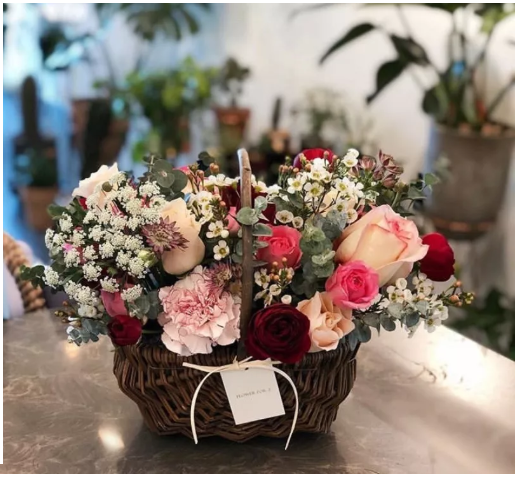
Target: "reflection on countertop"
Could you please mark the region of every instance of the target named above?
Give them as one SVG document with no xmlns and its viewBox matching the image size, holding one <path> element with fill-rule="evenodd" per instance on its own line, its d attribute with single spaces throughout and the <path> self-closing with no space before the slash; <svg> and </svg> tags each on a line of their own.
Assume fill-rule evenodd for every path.
<svg viewBox="0 0 519 477">
<path fill-rule="evenodd" d="M 515 364 L 444 327 L 431 335 L 422 330 L 409 340 L 404 332 L 386 333 L 361 348 L 358 361 L 358 379 L 351 394 L 341 408 L 329 435 L 296 435 L 286 452 L 283 440 L 260 438 L 244 444 L 231 443 L 218 438 L 202 439 L 198 445 L 182 436 L 158 437 L 146 430 L 136 405 L 120 392 L 112 372 L 111 346 L 108 340 L 78 348 L 66 342 L 63 325 L 47 311 L 4 322 L 4 465 L 0 466 L 0 473 L 413 473 L 513 473 L 515 466 L 514 444 L 515 440 L 514 404 Z"/>
</svg>

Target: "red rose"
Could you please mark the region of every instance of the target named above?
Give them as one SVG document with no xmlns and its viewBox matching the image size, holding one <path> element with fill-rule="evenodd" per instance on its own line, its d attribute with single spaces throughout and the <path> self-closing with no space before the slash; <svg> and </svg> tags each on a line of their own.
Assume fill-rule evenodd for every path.
<svg viewBox="0 0 519 477">
<path fill-rule="evenodd" d="M 81 207 L 85 210 L 87 210 L 88 209 L 86 203 L 86 199 L 82 197 L 77 197 L 79 203 Z"/>
<path fill-rule="evenodd" d="M 236 211 L 239 211 L 241 207 L 241 199 L 238 190 L 240 190 L 240 185 L 238 182 L 237 188 L 230 186 L 222 187 L 220 190 L 220 194 L 223 200 L 228 208 L 236 207 Z M 275 218 L 276 210 L 275 204 L 268 204 L 266 209 L 263 211 L 263 215 L 267 218 L 267 223 L 273 223 Z M 254 187 L 251 187 L 251 193 L 252 205 L 254 205 L 254 202 L 257 197 L 265 197 L 268 195 L 263 192 L 257 192 Z M 260 220 L 261 222 L 265 222 L 265 220 Z"/>
<path fill-rule="evenodd" d="M 258 239 L 268 243 L 268 247 L 260 248 L 256 254 L 258 260 L 268 262 L 271 266 L 275 261 L 281 266 L 283 257 L 287 259 L 286 266 L 293 268 L 298 268 L 302 256 L 302 252 L 300 248 L 301 233 L 292 227 L 286 226 L 270 226 L 272 232 L 272 236 L 263 236 Z"/>
<path fill-rule="evenodd" d="M 299 362 L 310 349 L 311 343 L 309 334 L 310 326 L 310 321 L 304 314 L 292 306 L 283 304 L 276 304 L 260 310 L 254 314 L 250 322 L 245 342 L 247 353 L 254 358 L 263 360 L 269 358 L 290 364 Z"/>
<path fill-rule="evenodd" d="M 332 150 L 328 149 L 318 148 L 312 149 L 306 149 L 301 152 L 295 157 L 293 165 L 295 167 L 301 169 L 302 165 L 301 160 L 301 155 L 304 155 L 305 159 L 310 162 L 318 158 L 324 159 L 325 157 L 324 153 L 327 152 L 328 154 L 327 159 L 331 164 L 332 158 L 336 155 Z"/>
<path fill-rule="evenodd" d="M 109 335 L 114 345 L 123 346 L 131 345 L 137 343 L 142 333 L 142 325 L 139 319 L 123 315 L 119 315 L 112 318 L 112 320 L 107 324 Z"/>
<path fill-rule="evenodd" d="M 427 275 L 431 280 L 440 282 L 447 281 L 454 273 L 454 268 L 455 260 L 453 251 L 445 237 L 439 233 L 431 233 L 422 237 L 422 244 L 430 246 L 424 258 L 420 262 L 420 271 Z"/>
</svg>

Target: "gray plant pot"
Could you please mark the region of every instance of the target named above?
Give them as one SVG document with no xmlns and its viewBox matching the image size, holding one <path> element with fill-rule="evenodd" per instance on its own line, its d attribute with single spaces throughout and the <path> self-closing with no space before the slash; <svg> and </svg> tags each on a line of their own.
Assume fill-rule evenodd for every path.
<svg viewBox="0 0 519 477">
<path fill-rule="evenodd" d="M 432 221 L 436 229 L 448 238 L 459 240 L 474 240 L 489 231 L 494 225 L 502 205 L 506 190 L 509 171 L 515 148 L 515 137 L 512 131 L 499 136 L 484 136 L 474 133 L 464 133 L 437 125 L 432 126 L 426 162 L 426 171 L 433 172 L 438 160 L 443 157 L 448 159 L 448 176 L 434 186 L 433 191 L 426 203 L 426 214 Z"/>
</svg>

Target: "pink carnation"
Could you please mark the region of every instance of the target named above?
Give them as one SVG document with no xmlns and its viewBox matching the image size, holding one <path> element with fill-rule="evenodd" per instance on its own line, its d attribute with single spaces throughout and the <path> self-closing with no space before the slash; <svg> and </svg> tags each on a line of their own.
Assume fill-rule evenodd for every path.
<svg viewBox="0 0 519 477">
<path fill-rule="evenodd" d="M 201 266 L 197 266 L 189 275 L 172 286 L 160 289 L 159 295 L 164 311 L 159 317 L 159 321 L 163 328 L 162 341 L 168 349 L 182 356 L 189 356 L 193 354 L 211 354 L 213 345 L 230 345 L 239 338 L 239 319 L 240 303 L 228 292 L 212 293 L 209 286 L 210 280 L 206 270 Z"/>
<path fill-rule="evenodd" d="M 334 304 L 341 308 L 347 308 L 356 309 L 369 307 L 372 301 L 379 291 L 378 278 L 377 272 L 363 262 L 358 260 L 339 266 L 326 282 L 325 288 Z"/>
</svg>

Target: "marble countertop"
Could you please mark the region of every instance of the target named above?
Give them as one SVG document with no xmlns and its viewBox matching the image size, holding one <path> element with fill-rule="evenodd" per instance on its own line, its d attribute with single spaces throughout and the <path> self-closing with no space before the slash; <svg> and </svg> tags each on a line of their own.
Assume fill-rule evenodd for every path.
<svg viewBox="0 0 519 477">
<path fill-rule="evenodd" d="M 283 439 L 257 439 L 244 444 L 237 444 L 214 438 L 202 439 L 198 445 L 183 436 L 157 437 L 146 429 L 136 405 L 119 391 L 112 369 L 111 346 L 108 339 L 79 348 L 66 342 L 64 328 L 60 321 L 47 311 L 4 321 L 4 465 L 0 466 L 0 473 L 514 473 L 515 465 L 515 363 L 445 328 L 430 335 L 422 330 L 409 340 L 403 331 L 384 333 L 360 349 L 358 357 L 358 377 L 352 392 L 340 409 L 330 435 L 296 435 L 286 452 Z"/>
</svg>

